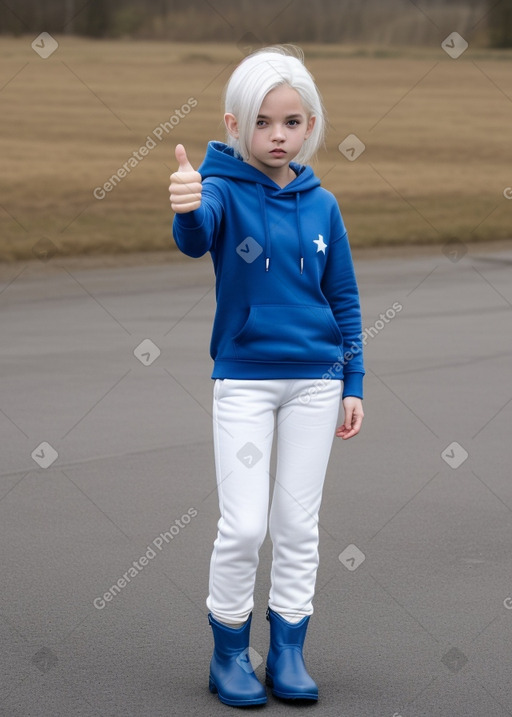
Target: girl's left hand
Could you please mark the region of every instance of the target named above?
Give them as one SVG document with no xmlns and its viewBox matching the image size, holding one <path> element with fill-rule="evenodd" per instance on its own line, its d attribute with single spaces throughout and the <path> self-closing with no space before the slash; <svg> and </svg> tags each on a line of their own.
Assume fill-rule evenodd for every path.
<svg viewBox="0 0 512 717">
<path fill-rule="evenodd" d="M 342 400 L 345 414 L 344 422 L 336 431 L 336 436 L 344 439 L 348 439 L 358 434 L 361 428 L 362 422 L 364 415 L 361 399 L 352 396 L 348 396 Z"/>
</svg>

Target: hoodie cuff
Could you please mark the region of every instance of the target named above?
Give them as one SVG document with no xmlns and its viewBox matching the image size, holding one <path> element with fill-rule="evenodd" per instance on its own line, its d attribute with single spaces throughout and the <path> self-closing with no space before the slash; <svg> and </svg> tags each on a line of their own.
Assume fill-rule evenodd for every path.
<svg viewBox="0 0 512 717">
<path fill-rule="evenodd" d="M 176 221 L 184 228 L 189 229 L 197 229 L 201 227 L 204 221 L 205 217 L 205 209 L 201 204 L 198 209 L 189 212 L 183 213 L 176 213 L 174 219 Z"/>
<path fill-rule="evenodd" d="M 345 373 L 343 381 L 344 381 L 342 398 L 345 398 L 349 396 L 353 396 L 358 398 L 363 399 L 363 378 L 364 374 L 359 372 L 354 372 L 352 373 Z"/>
</svg>

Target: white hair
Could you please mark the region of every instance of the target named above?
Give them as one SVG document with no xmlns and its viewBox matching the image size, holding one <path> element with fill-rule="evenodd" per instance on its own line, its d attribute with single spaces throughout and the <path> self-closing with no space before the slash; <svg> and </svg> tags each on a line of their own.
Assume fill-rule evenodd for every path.
<svg viewBox="0 0 512 717">
<path fill-rule="evenodd" d="M 294 161 L 304 165 L 315 155 L 324 140 L 325 124 L 325 114 L 321 97 L 313 77 L 304 64 L 303 53 L 300 48 L 293 46 L 272 46 L 256 51 L 245 58 L 233 72 L 226 86 L 224 96 L 225 112 L 236 116 L 238 127 L 238 137 L 233 137 L 228 131 L 227 141 L 246 161 L 250 156 L 250 148 L 258 114 L 263 101 L 267 94 L 276 87 L 286 84 L 298 92 L 308 118 L 314 115 L 315 121 L 311 135 L 305 140 L 302 147 Z"/>
</svg>

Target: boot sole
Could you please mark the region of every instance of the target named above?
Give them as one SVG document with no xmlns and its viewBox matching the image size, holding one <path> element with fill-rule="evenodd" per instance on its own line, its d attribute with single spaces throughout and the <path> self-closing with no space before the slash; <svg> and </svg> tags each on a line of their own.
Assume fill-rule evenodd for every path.
<svg viewBox="0 0 512 717">
<path fill-rule="evenodd" d="M 286 693 L 275 689 L 273 679 L 267 671 L 265 681 L 267 686 L 270 687 L 274 696 L 280 699 L 287 700 L 291 700 L 318 701 L 318 693 L 306 693 L 298 692 L 300 693 L 286 692 Z"/>
<path fill-rule="evenodd" d="M 253 706 L 259 705 L 266 704 L 267 700 L 266 696 L 260 698 L 245 700 L 240 700 L 227 698 L 222 695 L 218 690 L 216 686 L 211 677 L 209 679 L 209 691 L 214 694 L 217 694 L 220 701 L 225 704 L 229 706 Z"/>
</svg>

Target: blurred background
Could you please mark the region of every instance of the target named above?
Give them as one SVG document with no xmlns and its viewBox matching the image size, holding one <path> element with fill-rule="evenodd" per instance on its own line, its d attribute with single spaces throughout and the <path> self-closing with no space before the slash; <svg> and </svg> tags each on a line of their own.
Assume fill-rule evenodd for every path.
<svg viewBox="0 0 512 717">
<path fill-rule="evenodd" d="M 305 0 L 258 0 L 195 0 L 19 0 L 0 5 L 0 20 L 3 33 L 23 34 L 28 30 L 37 33 L 43 26 L 48 32 L 112 38 L 127 36 L 135 38 L 175 40 L 234 41 L 232 30 L 251 28 L 264 33 L 265 42 L 289 42 L 291 38 L 301 42 L 335 43 L 346 42 L 409 44 L 436 42 L 438 29 L 443 26 L 447 33 L 456 27 L 460 33 L 470 34 L 484 45 L 507 47 L 512 46 L 512 2 L 505 0 L 388 0 Z"/>
<path fill-rule="evenodd" d="M 274 42 L 300 44 L 323 96 L 330 125 L 326 145 L 313 165 L 324 186 L 337 195 L 354 247 L 508 241 L 512 234 L 512 172 L 510 130 L 512 123 L 512 0 L 315 0 L 187 0 L 7 0 L 0 4 L 0 149 L 2 160 L 0 211 L 0 261 L 48 259 L 56 255 L 114 254 L 144 251 L 175 252 L 171 234 L 172 213 L 168 199 L 168 174 L 175 170 L 174 145 L 183 142 L 195 167 L 201 163 L 208 139 L 224 140 L 222 90 L 234 67 L 249 51 Z"/>
</svg>

